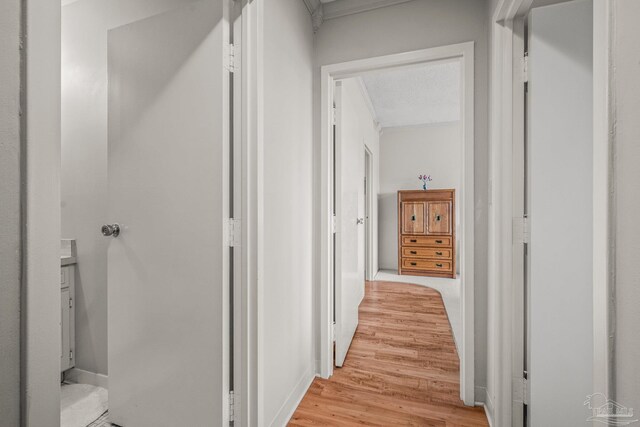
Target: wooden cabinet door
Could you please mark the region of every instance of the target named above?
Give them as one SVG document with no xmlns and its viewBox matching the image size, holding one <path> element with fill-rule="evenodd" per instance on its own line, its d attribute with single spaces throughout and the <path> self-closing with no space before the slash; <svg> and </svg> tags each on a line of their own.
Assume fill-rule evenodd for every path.
<svg viewBox="0 0 640 427">
<path fill-rule="evenodd" d="M 427 202 L 428 228 L 428 234 L 451 234 L 451 202 L 447 201 L 441 202 Z"/>
<path fill-rule="evenodd" d="M 402 202 L 402 234 L 426 234 L 425 219 L 425 204 L 422 202 Z"/>
</svg>

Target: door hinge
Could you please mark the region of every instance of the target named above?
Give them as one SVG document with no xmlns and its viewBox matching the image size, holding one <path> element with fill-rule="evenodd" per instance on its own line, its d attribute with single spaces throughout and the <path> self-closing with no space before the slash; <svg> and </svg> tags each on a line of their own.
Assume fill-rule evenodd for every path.
<svg viewBox="0 0 640 427">
<path fill-rule="evenodd" d="M 73 298 L 69 298 L 69 308 L 73 308 Z"/>
<path fill-rule="evenodd" d="M 332 124 L 335 125 L 336 125 L 337 121 L 337 110 L 335 104 L 332 108 Z"/>
<path fill-rule="evenodd" d="M 331 342 L 335 342 L 336 340 L 336 335 L 335 330 L 336 324 L 334 321 L 331 326 Z"/>
<path fill-rule="evenodd" d="M 514 395 L 514 401 L 521 402 L 525 405 L 529 405 L 529 398 L 528 379 L 524 377 L 520 378 L 514 378 L 512 384 Z"/>
<path fill-rule="evenodd" d="M 73 350 L 70 350 L 69 353 L 69 359 L 72 360 L 73 360 Z"/>
<path fill-rule="evenodd" d="M 229 421 L 231 422 L 235 421 L 235 394 L 233 390 L 232 390 L 230 391 L 229 392 Z"/>
<path fill-rule="evenodd" d="M 514 243 L 530 243 L 530 225 L 528 217 L 518 217 L 513 219 L 513 226 L 512 230 Z"/>
<path fill-rule="evenodd" d="M 523 83 L 528 83 L 529 81 L 529 69 L 528 58 L 528 54 L 526 51 L 522 59 L 522 77 Z"/>
<path fill-rule="evenodd" d="M 337 226 L 337 219 L 336 214 L 333 214 L 331 218 L 331 229 L 333 234 L 336 234 Z"/>
<path fill-rule="evenodd" d="M 226 61 L 225 68 L 227 71 L 232 72 L 232 73 L 236 71 L 235 62 L 235 48 L 234 44 L 228 44 L 227 47 Z"/>
<path fill-rule="evenodd" d="M 241 245 L 241 220 L 239 219 L 229 218 L 227 221 L 227 229 L 228 247 L 236 247 Z"/>
</svg>

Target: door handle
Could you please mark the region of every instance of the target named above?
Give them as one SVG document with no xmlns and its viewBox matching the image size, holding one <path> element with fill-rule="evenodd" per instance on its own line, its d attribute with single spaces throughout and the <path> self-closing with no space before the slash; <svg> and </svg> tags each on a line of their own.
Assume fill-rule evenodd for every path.
<svg viewBox="0 0 640 427">
<path fill-rule="evenodd" d="M 357 224 L 364 224 L 364 218 L 358 218 L 357 220 Z"/>
<path fill-rule="evenodd" d="M 107 237 L 111 236 L 115 238 L 116 236 L 117 238 L 120 233 L 120 228 L 119 224 L 115 223 L 116 224 L 107 224 L 102 226 L 101 231 L 103 236 Z"/>
</svg>

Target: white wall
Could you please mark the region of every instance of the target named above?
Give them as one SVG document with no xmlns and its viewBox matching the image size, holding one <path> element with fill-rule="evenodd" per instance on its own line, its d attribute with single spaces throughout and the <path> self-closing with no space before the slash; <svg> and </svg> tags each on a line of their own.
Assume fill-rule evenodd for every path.
<svg viewBox="0 0 640 427">
<path fill-rule="evenodd" d="M 530 236 L 529 251 L 529 354 L 528 375 L 530 387 L 529 423 L 535 426 L 560 425 L 581 425 L 590 414 L 581 403 L 593 392 L 593 304 L 592 199 L 593 146 L 592 5 L 592 0 L 579 0 L 559 5 L 533 9 L 530 15 L 529 62 L 530 66 L 528 159 Z"/>
<path fill-rule="evenodd" d="M 312 229 L 313 219 L 312 179 L 313 173 L 312 150 L 312 90 L 313 36 L 309 13 L 301 0 L 281 0 L 264 3 L 264 171 L 263 175 L 264 195 L 264 261 L 261 288 L 264 310 L 261 320 L 264 335 L 261 365 L 264 369 L 261 390 L 264 401 L 261 424 L 278 426 L 284 425 L 315 374 L 313 351 L 313 273 L 312 269 L 313 241 Z"/>
<path fill-rule="evenodd" d="M 380 269 L 398 269 L 398 252 L 397 191 L 421 189 L 422 185 L 417 176 L 425 173 L 431 175 L 433 180 L 427 184 L 430 189 L 456 189 L 456 197 L 458 197 L 460 186 L 462 161 L 461 157 L 462 141 L 462 129 L 460 121 L 420 126 L 392 128 L 385 128 L 380 138 L 380 188 L 378 200 L 380 214 L 379 231 L 379 257 Z M 460 203 L 456 199 L 456 227 L 459 227 L 460 217 L 458 208 Z M 458 253 L 461 246 L 457 243 Z"/>
<path fill-rule="evenodd" d="M 640 409 L 640 370 L 638 366 L 640 358 L 640 337 L 637 332 L 637 327 L 640 323 L 640 288 L 637 283 L 640 276 L 640 230 L 637 214 L 640 209 L 640 178 L 638 166 L 640 162 L 640 123 L 638 119 L 640 112 L 640 58 L 637 46 L 640 35 L 638 20 L 640 16 L 640 3 L 636 0 L 616 0 L 612 2 L 615 21 L 613 32 L 613 64 L 615 84 L 612 90 L 615 98 L 616 122 L 616 131 L 614 139 L 614 178 L 616 191 L 613 209 L 613 221 L 615 225 L 615 325 L 616 329 L 615 346 L 615 399 L 621 404 L 635 409 L 636 414 Z"/>
<path fill-rule="evenodd" d="M 0 397 L 1 425 L 19 425 L 20 415 L 20 312 L 21 268 L 20 189 L 21 185 L 20 176 L 21 151 L 20 142 L 20 21 L 21 1 L 3 1 L 0 5 L 0 83 L 0 170 L 0 335 Z"/>
<path fill-rule="evenodd" d="M 351 60 L 428 48 L 475 40 L 475 187 L 475 327 L 475 345 L 476 349 L 475 368 L 476 386 L 482 387 L 486 384 L 487 252 L 488 164 L 488 117 L 487 113 L 488 95 L 488 51 L 487 2 L 476 0 L 417 0 L 398 5 L 324 21 L 316 35 L 316 64 L 314 81 L 315 133 L 314 157 L 316 161 L 314 179 L 314 199 L 316 203 L 316 210 L 320 215 L 320 123 L 320 66 Z M 316 238 L 316 266 L 320 264 L 319 243 L 320 229 L 319 225 L 314 231 Z M 319 281 L 316 285 L 316 297 L 319 305 Z M 319 320 L 316 316 L 316 328 L 319 332 Z M 318 340 L 316 358 L 320 358 Z"/>
<path fill-rule="evenodd" d="M 108 217 L 107 192 L 107 31 L 112 28 L 165 11 L 185 2 L 180 0 L 79 0 L 62 7 L 62 168 L 61 185 L 63 238 L 77 239 L 78 261 L 76 268 L 76 368 L 107 375 L 107 248 L 109 241 L 100 234 L 101 225 L 115 220 Z"/>
</svg>

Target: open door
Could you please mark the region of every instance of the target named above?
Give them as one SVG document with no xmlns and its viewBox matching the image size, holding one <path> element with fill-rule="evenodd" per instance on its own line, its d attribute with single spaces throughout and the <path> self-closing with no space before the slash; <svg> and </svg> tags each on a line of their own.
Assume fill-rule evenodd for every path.
<svg viewBox="0 0 640 427">
<path fill-rule="evenodd" d="M 225 246 L 224 223 L 228 215 L 228 166 L 229 80 L 224 65 L 224 49 L 227 37 L 226 2 L 204 0 L 109 31 L 108 39 L 109 96 L 108 109 L 108 139 L 109 219 L 119 225 L 119 235 L 113 234 L 108 253 L 109 421 L 124 427 L 225 425 L 227 421 L 229 327 L 228 312 L 228 250 Z M 107 227 L 106 235 L 115 230 Z"/>
<path fill-rule="evenodd" d="M 335 365 L 339 367 L 343 365 L 345 358 L 358 324 L 358 307 L 364 296 L 365 277 L 364 272 L 364 171 L 363 142 L 359 137 L 357 116 L 351 113 L 349 102 L 341 91 L 341 87 L 337 85 L 335 94 L 336 110 L 336 159 L 335 163 L 336 175 L 336 214 L 338 223 L 336 239 L 335 310 Z"/>
<path fill-rule="evenodd" d="M 564 425 L 581 425 L 589 415 L 588 408 L 581 404 L 593 394 L 593 254 L 592 247 L 593 225 L 592 217 L 593 205 L 593 2 L 589 0 L 575 0 L 565 3 L 532 9 L 529 18 L 528 66 L 529 75 L 526 158 L 527 209 L 530 226 L 526 271 L 527 335 L 525 360 L 529 387 L 526 422 L 532 426 Z"/>
</svg>

